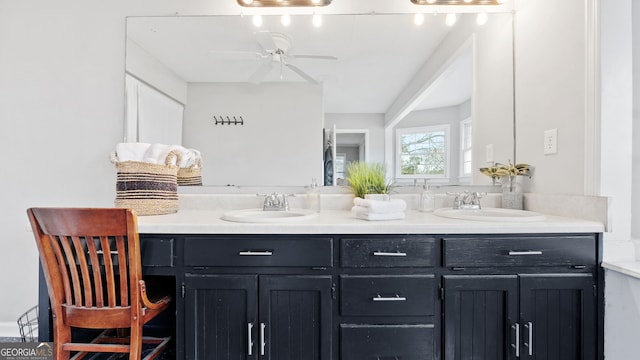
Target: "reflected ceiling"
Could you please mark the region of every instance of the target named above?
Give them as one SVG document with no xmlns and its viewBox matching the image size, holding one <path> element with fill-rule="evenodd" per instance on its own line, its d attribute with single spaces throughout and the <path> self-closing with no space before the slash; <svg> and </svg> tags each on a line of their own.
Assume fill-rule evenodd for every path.
<svg viewBox="0 0 640 360">
<path fill-rule="evenodd" d="M 307 81 L 289 67 L 283 65 L 289 64 L 323 83 L 325 96 L 325 112 L 330 113 L 385 113 L 397 96 L 431 55 L 451 28 L 444 25 L 444 15 L 428 15 L 421 27 L 414 24 L 412 14 L 396 15 L 328 15 L 323 17 L 322 26 L 317 28 L 312 25 L 311 16 L 292 16 L 289 27 L 282 26 L 280 16 L 264 16 L 261 28 L 254 27 L 251 16 L 147 17 L 130 17 L 127 21 L 127 36 L 187 82 L 247 82 L 266 63 L 271 63 L 272 68 L 261 82 L 292 81 Z M 440 97 L 428 97 L 435 102 L 422 108 L 456 105 L 469 98 L 470 94 L 461 94 L 459 88 L 471 89 L 470 54 L 467 58 L 459 60 L 463 70 L 450 70 L 449 77 L 459 84 L 442 81 L 442 89 L 436 92 Z M 290 42 L 285 52 L 284 63 L 267 54 L 256 33 L 263 31 L 284 35 Z M 337 60 L 322 59 L 314 56 L 334 56 Z M 311 55 L 311 58 L 298 58 L 290 55 Z"/>
</svg>

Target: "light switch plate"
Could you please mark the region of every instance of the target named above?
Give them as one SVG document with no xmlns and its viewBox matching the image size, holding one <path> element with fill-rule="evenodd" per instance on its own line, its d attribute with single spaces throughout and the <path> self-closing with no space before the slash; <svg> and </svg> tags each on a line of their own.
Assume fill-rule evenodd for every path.
<svg viewBox="0 0 640 360">
<path fill-rule="evenodd" d="M 557 129 L 549 129 L 551 130 L 546 130 L 544 133 L 544 142 L 543 153 L 546 155 L 557 154 L 558 150 L 557 149 L 557 140 L 558 142 L 557 135 Z"/>
</svg>

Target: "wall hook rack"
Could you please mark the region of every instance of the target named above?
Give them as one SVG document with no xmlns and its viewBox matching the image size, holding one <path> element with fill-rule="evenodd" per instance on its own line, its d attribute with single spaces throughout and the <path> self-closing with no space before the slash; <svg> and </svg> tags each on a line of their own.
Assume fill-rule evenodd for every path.
<svg viewBox="0 0 640 360">
<path fill-rule="evenodd" d="M 234 116 L 222 115 L 214 115 L 213 117 L 214 123 L 214 125 L 244 125 L 244 120 L 242 116 L 237 116 L 239 117 Z"/>
</svg>

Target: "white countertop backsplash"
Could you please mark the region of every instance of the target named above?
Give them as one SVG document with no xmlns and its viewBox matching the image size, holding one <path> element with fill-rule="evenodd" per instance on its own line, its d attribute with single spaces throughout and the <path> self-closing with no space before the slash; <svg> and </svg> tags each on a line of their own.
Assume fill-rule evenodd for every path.
<svg viewBox="0 0 640 360">
<path fill-rule="evenodd" d="M 501 233 L 583 233 L 604 232 L 606 223 L 606 198 L 594 197 L 580 197 L 550 196 L 548 202 L 538 195 L 526 194 L 525 205 L 530 204 L 526 209 L 544 213 L 547 217 L 545 221 L 529 222 L 493 222 L 450 219 L 414 210 L 417 196 L 413 194 L 396 194 L 391 197 L 405 199 L 408 205 L 405 220 L 371 221 L 358 219 L 349 211 L 353 205 L 353 195 L 340 193 L 321 193 L 321 211 L 317 217 L 296 223 L 238 223 L 225 221 L 220 219 L 224 211 L 262 207 L 263 197 L 252 194 L 180 194 L 180 210 L 174 214 L 151 216 L 140 216 L 138 220 L 140 233 L 187 234 L 361 234 L 454 234 L 476 233 L 480 234 Z M 481 199 L 482 207 L 500 207 L 501 198 L 499 193 L 490 193 Z M 300 193 L 289 198 L 290 208 L 305 208 L 306 193 Z M 451 207 L 453 198 L 445 194 L 436 194 L 436 207 Z M 603 205 L 605 210 L 605 216 L 601 218 Z M 576 213 L 585 217 L 575 218 Z M 540 212 L 539 208 L 550 210 Z M 590 207 L 593 213 L 588 212 Z"/>
</svg>

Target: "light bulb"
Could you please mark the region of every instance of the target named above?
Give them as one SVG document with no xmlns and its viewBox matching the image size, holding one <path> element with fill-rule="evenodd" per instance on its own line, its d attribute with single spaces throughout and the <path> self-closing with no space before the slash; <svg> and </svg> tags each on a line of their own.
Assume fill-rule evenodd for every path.
<svg viewBox="0 0 640 360">
<path fill-rule="evenodd" d="M 291 19 L 290 15 L 286 14 L 283 14 L 281 17 L 281 24 L 286 27 L 288 27 L 291 23 Z"/>
<path fill-rule="evenodd" d="M 488 17 L 487 13 L 483 12 L 477 14 L 477 18 L 476 20 L 477 24 L 481 26 L 484 25 L 488 21 Z"/>
<path fill-rule="evenodd" d="M 311 0 L 312 4 L 317 5 L 321 3 L 321 0 L 312 0 L 312 2 Z"/>
<path fill-rule="evenodd" d="M 470 3 L 474 0 L 464 0 L 465 3 Z"/>
<path fill-rule="evenodd" d="M 254 15 L 252 19 L 253 25 L 256 27 L 261 27 L 263 23 L 263 20 L 261 15 Z"/>
<path fill-rule="evenodd" d="M 321 15 L 317 14 L 313 14 L 312 22 L 314 27 L 318 27 L 322 26 L 322 19 Z"/>
<path fill-rule="evenodd" d="M 420 13 L 416 13 L 414 16 L 414 21 L 415 25 L 419 26 L 423 24 L 425 19 L 424 16 L 424 14 Z"/>
<path fill-rule="evenodd" d="M 436 3 L 437 0 L 427 0 L 427 3 L 432 4 Z"/>
<path fill-rule="evenodd" d="M 253 0 L 243 0 L 243 3 L 246 5 L 251 5 L 253 2 Z"/>
<path fill-rule="evenodd" d="M 448 26 L 454 26 L 457 20 L 457 15 L 454 13 L 448 13 L 446 17 L 445 24 Z"/>
</svg>

